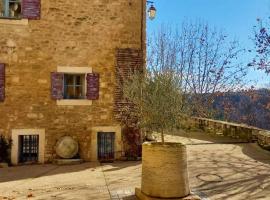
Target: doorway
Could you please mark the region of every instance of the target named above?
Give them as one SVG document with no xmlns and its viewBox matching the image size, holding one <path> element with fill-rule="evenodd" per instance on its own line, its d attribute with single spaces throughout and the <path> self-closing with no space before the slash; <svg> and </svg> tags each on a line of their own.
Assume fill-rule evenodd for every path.
<svg viewBox="0 0 270 200">
<path fill-rule="evenodd" d="M 39 148 L 39 135 L 20 135 L 19 138 L 19 163 L 24 163 L 22 164 L 29 163 L 34 163 L 38 162 Z"/>
<path fill-rule="evenodd" d="M 114 160 L 115 158 L 115 152 L 114 148 L 115 142 L 115 133 L 113 132 L 98 132 L 98 160 L 101 162 L 110 162 Z"/>
</svg>

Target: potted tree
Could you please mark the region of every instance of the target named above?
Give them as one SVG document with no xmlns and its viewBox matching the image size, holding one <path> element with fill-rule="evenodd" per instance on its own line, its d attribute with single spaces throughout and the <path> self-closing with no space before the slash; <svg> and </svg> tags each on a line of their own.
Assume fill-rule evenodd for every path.
<svg viewBox="0 0 270 200">
<path fill-rule="evenodd" d="M 123 95 L 127 102 L 121 111 L 126 113 L 125 123 L 129 122 L 133 126 L 135 126 L 147 132 L 153 132 L 160 133 L 161 140 L 156 142 L 147 142 L 142 145 L 142 176 L 141 189 L 136 189 L 136 194 L 139 199 L 144 199 L 147 197 L 152 197 L 168 199 L 169 198 L 181 198 L 190 195 L 187 166 L 187 157 L 186 146 L 180 143 L 175 143 L 165 142 L 165 134 L 179 127 L 181 120 L 187 113 L 183 104 L 183 96 L 181 90 L 181 82 L 179 76 L 172 70 L 153 69 L 148 70 L 144 73 L 135 73 L 128 78 L 123 85 Z"/>
</svg>

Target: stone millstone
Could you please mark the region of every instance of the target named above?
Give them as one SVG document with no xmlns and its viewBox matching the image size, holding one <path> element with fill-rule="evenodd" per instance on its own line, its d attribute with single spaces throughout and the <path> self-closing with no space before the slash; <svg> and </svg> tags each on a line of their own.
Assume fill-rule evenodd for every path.
<svg viewBox="0 0 270 200">
<path fill-rule="evenodd" d="M 65 136 L 65 137 L 60 138 L 56 145 L 56 154 L 60 157 L 66 159 L 70 159 L 76 156 L 78 152 L 79 149 L 78 142 L 73 139 L 73 138 L 69 136 Z"/>
</svg>

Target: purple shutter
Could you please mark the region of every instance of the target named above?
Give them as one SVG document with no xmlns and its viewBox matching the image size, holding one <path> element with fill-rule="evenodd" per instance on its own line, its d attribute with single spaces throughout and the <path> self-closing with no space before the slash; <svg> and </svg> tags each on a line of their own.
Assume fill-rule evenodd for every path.
<svg viewBox="0 0 270 200">
<path fill-rule="evenodd" d="M 88 100 L 98 100 L 99 98 L 99 74 L 95 73 L 91 73 L 87 74 L 87 79 L 86 77 L 87 83 L 87 93 L 86 95 Z"/>
<path fill-rule="evenodd" d="M 3 102 L 5 98 L 5 64 L 1 63 L 0 64 L 0 102 Z"/>
<path fill-rule="evenodd" d="M 64 74 L 62 73 L 52 72 L 51 75 L 51 95 L 53 100 L 58 100 L 63 99 L 63 94 L 64 78 Z"/>
<path fill-rule="evenodd" d="M 40 19 L 41 11 L 41 0 L 22 0 L 22 14 L 23 18 L 32 19 Z"/>
</svg>

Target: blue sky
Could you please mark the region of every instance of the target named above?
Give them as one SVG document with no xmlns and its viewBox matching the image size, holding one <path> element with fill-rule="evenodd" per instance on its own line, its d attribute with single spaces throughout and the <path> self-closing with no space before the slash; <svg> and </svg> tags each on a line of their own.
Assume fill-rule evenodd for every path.
<svg viewBox="0 0 270 200">
<path fill-rule="evenodd" d="M 235 38 L 239 40 L 242 47 L 249 49 L 254 47 L 253 43 L 251 39 L 253 26 L 256 25 L 256 18 L 266 18 L 270 17 L 270 0 L 154 0 L 154 4 L 157 9 L 157 15 L 156 19 L 152 21 L 148 20 L 147 27 L 148 34 L 150 34 L 154 31 L 159 29 L 162 24 L 170 24 L 174 26 L 181 24 L 183 20 L 201 20 L 206 22 L 211 26 L 225 31 L 231 38 Z M 251 70 L 250 71 L 248 78 L 259 81 L 256 85 L 258 88 L 270 83 L 270 76 L 267 76 L 262 72 Z M 248 63 L 253 56 L 247 54 L 242 59 Z"/>
</svg>

